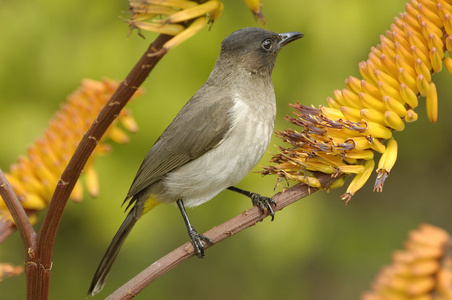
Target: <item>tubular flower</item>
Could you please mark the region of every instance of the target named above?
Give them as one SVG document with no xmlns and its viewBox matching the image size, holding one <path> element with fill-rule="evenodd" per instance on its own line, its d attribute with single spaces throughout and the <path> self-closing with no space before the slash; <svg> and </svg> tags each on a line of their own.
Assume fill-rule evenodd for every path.
<svg viewBox="0 0 452 300">
<path fill-rule="evenodd" d="M 408 240 L 405 244 L 405 249 L 394 252 L 393 257 L 393 263 L 389 266 L 383 268 L 377 276 L 372 285 L 372 290 L 361 295 L 363 300 L 388 300 L 411 299 L 452 299 L 452 275 L 451 238 L 447 232 L 440 228 L 427 224 L 423 224 L 418 229 L 411 232 Z"/>
<path fill-rule="evenodd" d="M 164 44 L 161 51 L 166 52 L 188 39 L 198 32 L 208 24 L 212 24 L 217 19 L 221 16 L 224 6 L 222 2 L 218 0 L 197 1 L 179 0 L 129 0 L 129 7 L 132 15 L 130 19 L 125 21 L 132 27 L 140 29 L 175 36 Z M 262 13 L 260 0 L 245 0 L 246 4 L 253 13 L 257 20 L 265 24 L 265 18 Z"/>
<path fill-rule="evenodd" d="M 79 143 L 83 135 L 89 128 L 102 108 L 108 101 L 119 83 L 109 80 L 100 81 L 83 80 L 81 87 L 68 97 L 67 101 L 62 105 L 60 110 L 55 114 L 43 136 L 39 138 L 28 148 L 26 156 L 19 157 L 18 161 L 10 166 L 9 172 L 4 173 L 22 204 L 29 214 L 31 221 L 36 221 L 36 212 L 46 208 L 51 198 L 59 178 Z M 109 139 L 117 143 L 126 143 L 129 139 L 126 133 L 118 127 L 118 121 L 126 131 L 135 132 L 139 129 L 129 110 L 125 109 L 120 114 L 115 122 L 108 130 L 95 149 L 94 154 L 102 154 L 111 151 L 111 146 L 104 141 Z M 93 164 L 94 155 L 90 157 L 84 169 L 86 188 L 91 196 L 96 197 L 99 192 L 97 174 Z M 70 196 L 73 201 L 81 201 L 83 194 L 83 188 L 79 180 Z M 9 212 L 0 196 L 0 220 L 11 219 Z M 140 90 L 134 95 L 141 94 Z"/>
<path fill-rule="evenodd" d="M 265 25 L 267 20 L 266 19 L 262 12 L 262 4 L 260 0 L 244 0 L 246 4 L 252 12 L 255 17 L 256 20 L 264 25 Z"/>
<path fill-rule="evenodd" d="M 361 188 L 370 176 L 375 164 L 373 160 L 373 151 L 383 154 L 378 164 L 376 181 L 374 190 L 382 191 L 384 182 L 396 161 L 397 155 L 397 143 L 392 134 L 395 131 L 403 131 L 406 123 L 417 121 L 418 116 L 414 111 L 418 104 L 420 97 L 425 97 L 427 114 L 430 121 L 436 123 L 438 115 L 438 103 L 436 87 L 432 80 L 432 74 L 442 71 L 443 63 L 452 74 L 452 60 L 450 56 L 452 49 L 452 0 L 411 0 L 406 6 L 406 11 L 398 15 L 386 33 L 380 36 L 381 43 L 371 49 L 367 60 L 358 64 L 362 80 L 351 76 L 345 80 L 345 88 L 333 91 L 333 96 L 326 99 L 327 105 L 317 108 L 304 106 L 298 103 L 291 106 L 296 109 L 295 117 L 285 118 L 291 123 L 301 127 L 301 131 L 289 129 L 276 134 L 291 146 L 287 148 L 280 148 L 280 153 L 271 158 L 275 165 L 264 168 L 263 174 L 277 174 L 280 180 L 293 180 L 321 188 L 314 172 L 321 172 L 335 176 L 343 183 L 343 177 L 353 174 L 356 176 L 352 181 L 342 199 L 348 202 L 355 192 Z"/>
</svg>

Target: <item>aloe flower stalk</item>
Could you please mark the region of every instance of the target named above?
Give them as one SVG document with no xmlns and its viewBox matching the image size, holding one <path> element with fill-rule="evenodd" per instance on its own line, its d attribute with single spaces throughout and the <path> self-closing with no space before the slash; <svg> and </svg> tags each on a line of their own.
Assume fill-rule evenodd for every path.
<svg viewBox="0 0 452 300">
<path fill-rule="evenodd" d="M 382 191 L 384 183 L 396 161 L 398 145 L 392 134 L 395 131 L 403 131 L 406 124 L 417 120 L 418 116 L 415 110 L 421 100 L 425 99 L 427 114 L 430 121 L 436 123 L 438 116 L 438 105 L 437 90 L 431 76 L 441 71 L 444 64 L 448 70 L 452 73 L 452 60 L 449 55 L 452 50 L 452 0 L 411 0 L 406 5 L 406 11 L 399 14 L 384 35 L 380 35 L 380 43 L 376 47 L 372 47 L 367 60 L 360 63 L 358 67 L 362 78 L 348 77 L 345 81 L 345 88 L 334 91 L 332 96 L 326 99 L 326 106 L 310 107 L 298 103 L 291 106 L 296 110 L 295 117 L 286 117 L 289 122 L 300 127 L 297 131 L 291 128 L 276 134 L 290 145 L 286 148 L 281 148 L 279 153 L 272 158 L 273 165 L 265 168 L 262 174 L 276 174 L 279 178 L 278 183 L 284 180 L 302 182 L 317 188 L 321 187 L 314 172 L 322 172 L 338 178 L 338 183 L 333 187 L 342 185 L 346 176 L 355 175 L 341 199 L 348 201 L 364 185 L 377 164 L 377 175 L 374 190 Z M 378 163 L 374 162 L 374 152 L 383 153 Z"/>
</svg>

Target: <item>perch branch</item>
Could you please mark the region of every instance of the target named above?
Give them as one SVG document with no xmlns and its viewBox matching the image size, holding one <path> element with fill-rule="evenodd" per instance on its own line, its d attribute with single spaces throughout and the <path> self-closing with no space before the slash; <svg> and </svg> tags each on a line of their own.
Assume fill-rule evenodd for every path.
<svg viewBox="0 0 452 300">
<path fill-rule="evenodd" d="M 132 299 L 140 292 L 154 281 L 169 271 L 190 258 L 194 256 L 194 250 L 192 244 L 188 242 L 159 259 L 107 297 L 108 300 L 121 300 Z M 215 245 L 237 233 L 254 225 L 268 216 L 267 214 L 262 214 L 258 207 L 253 207 L 220 225 L 216 226 L 204 233 L 205 236 L 211 238 Z M 310 187 L 305 184 L 298 184 L 282 193 L 278 193 L 272 197 L 277 204 L 274 210 L 276 212 L 293 203 L 319 190 L 318 189 Z M 332 178 L 331 175 L 323 174 L 318 174 L 317 176 L 323 187 L 329 187 L 337 178 Z M 206 249 L 213 246 L 205 244 Z"/>
<path fill-rule="evenodd" d="M 33 228 L 28 219 L 28 217 L 18 198 L 5 176 L 0 168 L 0 193 L 7 207 L 10 212 L 15 224 L 9 223 L 9 226 L 16 226 L 18 230 L 22 240 L 25 251 L 26 254 L 31 246 L 32 247 L 33 242 L 36 234 Z"/>
</svg>

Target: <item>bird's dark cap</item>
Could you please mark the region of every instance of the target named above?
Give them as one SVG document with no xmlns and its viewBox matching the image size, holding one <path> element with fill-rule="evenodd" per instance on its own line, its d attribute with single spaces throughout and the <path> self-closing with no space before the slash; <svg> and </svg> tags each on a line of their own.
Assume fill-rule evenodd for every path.
<svg viewBox="0 0 452 300">
<path fill-rule="evenodd" d="M 281 41 L 278 44 L 279 47 L 281 47 L 291 42 L 301 38 L 305 35 L 304 34 L 297 32 L 285 32 L 287 33 L 282 33 L 278 35 L 281 37 Z"/>
<path fill-rule="evenodd" d="M 296 32 L 288 32 L 279 34 L 265 29 L 252 27 L 248 27 L 237 30 L 224 39 L 222 43 L 220 55 L 216 63 L 222 67 L 214 68 L 214 71 L 219 70 L 233 69 L 244 70 L 253 74 L 260 74 L 264 76 L 271 75 L 277 55 L 280 49 L 289 43 L 302 37 L 303 34 Z M 218 72 L 214 72 L 217 77 L 223 75 Z M 230 72 L 225 72 L 225 74 L 230 74 Z"/>
</svg>

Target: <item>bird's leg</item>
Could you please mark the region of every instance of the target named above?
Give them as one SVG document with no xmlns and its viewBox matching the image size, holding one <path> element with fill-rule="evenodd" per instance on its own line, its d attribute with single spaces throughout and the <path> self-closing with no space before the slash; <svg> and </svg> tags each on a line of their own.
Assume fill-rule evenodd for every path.
<svg viewBox="0 0 452 300">
<path fill-rule="evenodd" d="M 193 227 L 190 222 L 184 206 L 183 201 L 180 199 L 176 201 L 179 208 L 183 218 L 189 235 L 192 243 L 194 247 L 196 256 L 199 258 L 203 258 L 204 256 L 204 246 L 203 241 L 204 241 L 209 244 L 212 245 L 214 244 L 212 240 L 197 232 Z"/>
<path fill-rule="evenodd" d="M 236 187 L 232 186 L 231 185 L 228 189 L 235 192 L 239 193 L 248 197 L 251 198 L 253 205 L 259 207 L 262 212 L 262 213 L 266 213 L 266 210 L 268 210 L 268 213 L 271 217 L 271 219 L 273 222 L 275 213 L 271 205 L 277 206 L 276 205 L 276 203 L 272 198 L 264 196 L 259 195 L 259 194 L 240 189 Z"/>
</svg>

